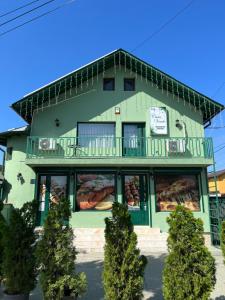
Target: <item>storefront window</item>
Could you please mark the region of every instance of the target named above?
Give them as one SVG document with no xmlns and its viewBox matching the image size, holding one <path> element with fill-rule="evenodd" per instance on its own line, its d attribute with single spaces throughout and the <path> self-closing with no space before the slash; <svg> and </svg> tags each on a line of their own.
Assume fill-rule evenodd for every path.
<svg viewBox="0 0 225 300">
<path fill-rule="evenodd" d="M 77 174 L 77 190 L 76 194 L 77 208 L 80 210 L 96 210 L 100 211 L 105 210 L 110 210 L 115 199 L 115 174 Z"/>
<path fill-rule="evenodd" d="M 45 209 L 45 204 L 46 188 L 46 176 L 41 176 L 40 180 L 39 193 L 39 211 L 44 211 Z"/>
<path fill-rule="evenodd" d="M 40 204 L 39 207 L 39 211 L 44 211 L 48 210 L 46 206 L 46 200 L 48 200 L 48 204 L 54 203 L 58 203 L 61 199 L 66 197 L 67 195 L 67 176 L 52 176 L 48 175 L 50 176 L 41 176 L 40 178 L 39 193 L 39 200 Z M 50 199 L 46 199 L 46 194 L 49 190 L 49 198 Z"/>
<path fill-rule="evenodd" d="M 183 204 L 184 206 L 192 211 L 200 211 L 200 199 L 199 190 L 198 179 L 197 175 L 184 175 L 164 174 L 160 174 L 155 176 L 156 186 L 157 210 L 158 211 L 171 211 L 175 210 L 176 206 L 179 204 Z"/>
<path fill-rule="evenodd" d="M 50 201 L 53 203 L 57 203 L 61 200 L 60 199 L 66 198 L 67 194 L 67 176 L 51 176 L 50 191 Z"/>
</svg>

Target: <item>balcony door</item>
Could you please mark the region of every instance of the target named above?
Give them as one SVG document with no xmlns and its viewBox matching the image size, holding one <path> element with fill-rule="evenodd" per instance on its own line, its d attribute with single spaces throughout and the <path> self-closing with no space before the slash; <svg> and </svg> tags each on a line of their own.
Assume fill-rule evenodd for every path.
<svg viewBox="0 0 225 300">
<path fill-rule="evenodd" d="M 145 156 L 145 124 L 143 123 L 131 123 L 127 124 L 123 124 L 123 156 Z"/>
<path fill-rule="evenodd" d="M 122 174 L 123 194 L 123 202 L 127 204 L 128 205 L 128 209 L 131 216 L 132 221 L 134 225 L 149 225 L 149 217 L 148 200 L 147 175 L 145 174 L 124 174 L 123 176 Z"/>
</svg>

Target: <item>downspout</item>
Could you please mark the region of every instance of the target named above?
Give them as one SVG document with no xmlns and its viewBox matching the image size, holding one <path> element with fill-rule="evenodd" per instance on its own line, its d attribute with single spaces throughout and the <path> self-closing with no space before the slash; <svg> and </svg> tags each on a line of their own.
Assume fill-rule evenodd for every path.
<svg viewBox="0 0 225 300">
<path fill-rule="evenodd" d="M 3 153 L 3 163 L 2 161 L 3 171 L 2 172 L 4 176 L 5 170 L 5 154 L 6 156 L 5 150 L 0 147 L 0 151 L 4 152 Z"/>
<path fill-rule="evenodd" d="M 3 160 L 2 165 L 3 169 L 2 167 L 2 173 L 4 177 L 5 169 L 5 150 L 0 147 L 0 151 L 4 152 L 3 153 Z M 0 187 L 0 201 L 4 200 L 3 199 L 3 184 L 1 184 Z"/>
</svg>

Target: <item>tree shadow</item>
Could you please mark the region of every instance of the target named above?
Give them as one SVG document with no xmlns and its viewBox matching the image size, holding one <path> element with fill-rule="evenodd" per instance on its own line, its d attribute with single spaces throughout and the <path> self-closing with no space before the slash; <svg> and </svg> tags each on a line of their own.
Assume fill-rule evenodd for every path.
<svg viewBox="0 0 225 300">
<path fill-rule="evenodd" d="M 148 260 L 148 264 L 145 271 L 144 286 L 144 295 L 146 300 L 161 300 L 163 299 L 162 290 L 162 275 L 164 263 L 165 257 L 166 259 L 167 254 L 163 253 L 160 254 L 156 253 L 157 254 L 148 255 L 147 258 Z"/>
<path fill-rule="evenodd" d="M 91 299 L 94 300 L 104 300 L 104 291 L 102 282 L 103 260 L 103 255 L 98 258 L 94 260 L 89 259 L 92 255 L 85 254 L 81 261 L 80 258 L 76 264 L 76 272 L 85 272 L 87 277 L 88 285 L 88 289 L 85 295 L 80 299 L 87 300 Z M 163 265 L 166 254 L 153 254 L 151 255 L 146 255 L 147 259 L 148 259 L 148 263 L 145 270 L 144 286 L 144 290 L 143 292 L 145 300 L 163 300 L 162 291 L 162 275 Z"/>
<path fill-rule="evenodd" d="M 221 295 L 223 296 L 216 297 L 214 300 L 225 300 L 225 296 Z"/>
</svg>

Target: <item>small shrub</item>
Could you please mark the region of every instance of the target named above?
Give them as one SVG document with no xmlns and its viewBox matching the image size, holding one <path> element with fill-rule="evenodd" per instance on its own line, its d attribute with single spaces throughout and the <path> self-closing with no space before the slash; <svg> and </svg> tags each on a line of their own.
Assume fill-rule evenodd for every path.
<svg viewBox="0 0 225 300">
<path fill-rule="evenodd" d="M 3 256 L 2 271 L 4 280 L 5 292 L 8 294 L 27 294 L 35 287 L 37 275 L 35 253 L 35 232 L 34 234 L 38 201 L 36 201 L 25 203 L 21 209 L 13 209 L 8 223 L 5 223 L 2 229 L 3 247 Z"/>
<path fill-rule="evenodd" d="M 137 247 L 137 237 L 133 230 L 133 225 L 131 221 L 131 217 L 126 206 L 115 202 L 112 209 L 112 218 L 106 218 L 105 221 L 106 225 L 105 232 L 105 237 L 106 245 L 105 243 L 104 263 L 103 280 L 105 292 L 105 299 L 110 300 L 138 300 L 142 298 L 142 294 L 144 281 L 144 270 L 147 263 L 147 260 L 145 256 L 140 256 L 140 251 Z"/>
<path fill-rule="evenodd" d="M 208 300 L 216 281 L 215 274 L 215 261 L 211 254 L 204 244 L 203 229 L 203 224 L 202 220 L 194 218 L 193 213 L 182 206 L 177 206 L 176 210 L 166 219 L 170 227 L 169 229 L 168 246 L 169 254 L 165 261 L 165 264 L 163 274 L 163 294 L 165 300 Z"/>
<path fill-rule="evenodd" d="M 74 295 L 76 297 L 85 292 L 86 288 L 86 277 L 84 273 L 76 274 L 75 271 L 75 261 L 77 253 L 73 244 L 74 235 L 72 229 L 68 224 L 68 220 L 70 216 L 70 209 L 69 200 L 63 199 L 57 204 L 53 204 L 50 209 L 44 224 L 44 228 L 43 235 L 37 246 L 37 257 L 40 268 L 40 280 L 45 300 L 59 300 L 66 296 Z"/>
<path fill-rule="evenodd" d="M 225 221 L 222 222 L 221 233 L 221 248 L 224 258 L 225 259 Z M 224 259 L 224 264 L 225 262 L 225 261 Z"/>
</svg>

